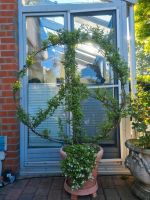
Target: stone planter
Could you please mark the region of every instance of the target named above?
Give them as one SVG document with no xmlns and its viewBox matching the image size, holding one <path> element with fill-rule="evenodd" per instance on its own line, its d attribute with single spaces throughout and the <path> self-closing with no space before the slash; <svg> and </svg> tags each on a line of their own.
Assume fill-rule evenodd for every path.
<svg viewBox="0 0 150 200">
<path fill-rule="evenodd" d="M 135 139 L 129 139 L 131 140 L 127 140 L 125 144 L 126 146 L 129 150 L 129 154 L 126 159 L 125 162 L 125 166 L 130 169 L 131 173 L 135 178 L 135 181 L 132 187 L 132 189 L 135 195 L 139 197 L 140 199 L 145 200 L 150 200 L 150 149 L 145 149 L 137 147 L 134 145 L 137 140 Z"/>
<path fill-rule="evenodd" d="M 93 197 L 96 197 L 96 192 L 98 188 L 97 179 L 97 174 L 99 161 L 100 161 L 103 155 L 103 148 L 100 147 L 100 151 L 97 153 L 96 162 L 96 166 L 93 170 L 92 172 L 93 178 L 94 179 L 89 179 L 88 181 L 84 182 L 86 183 L 82 186 L 83 187 L 77 190 L 72 190 L 70 185 L 70 181 L 67 179 L 65 180 L 64 187 L 65 191 L 71 194 L 71 200 L 77 200 L 78 196 L 91 195 L 92 193 Z M 64 158 L 65 160 L 66 155 L 67 157 L 66 151 L 65 153 L 61 147 L 60 153 L 63 160 Z"/>
</svg>

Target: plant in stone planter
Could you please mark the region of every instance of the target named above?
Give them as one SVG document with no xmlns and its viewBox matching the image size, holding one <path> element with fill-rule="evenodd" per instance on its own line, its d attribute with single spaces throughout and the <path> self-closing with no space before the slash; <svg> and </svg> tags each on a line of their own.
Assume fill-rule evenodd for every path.
<svg viewBox="0 0 150 200">
<path fill-rule="evenodd" d="M 73 195 L 80 195 L 95 194 L 97 189 L 97 184 L 96 179 L 98 163 L 103 153 L 103 149 L 92 144 L 99 144 L 100 139 L 107 135 L 114 129 L 121 119 L 121 113 L 125 106 L 125 98 L 126 96 L 124 87 L 126 83 L 128 75 L 128 70 L 127 65 L 119 54 L 117 49 L 113 45 L 109 35 L 104 35 L 103 31 L 97 28 L 93 29 L 79 29 L 71 32 L 63 30 L 58 31 L 57 34 L 50 33 L 48 39 L 43 42 L 41 49 L 33 52 L 27 56 L 26 64 L 23 69 L 18 72 L 18 80 L 14 83 L 13 88 L 14 96 L 18 107 L 17 115 L 21 122 L 27 126 L 32 132 L 41 137 L 53 141 L 67 144 L 68 145 L 61 150 L 62 155 L 65 159 L 62 162 L 62 169 L 67 179 L 65 183 L 65 189 Z M 34 61 L 34 57 L 40 52 L 45 50 L 50 46 L 57 46 L 60 45 L 65 45 L 64 57 L 62 61 L 65 71 L 65 80 L 62 80 L 60 84 L 58 93 L 52 98 L 48 100 L 47 106 L 45 109 L 41 109 L 33 116 L 26 112 L 17 101 L 18 92 L 21 87 L 21 79 L 25 76 L 27 71 L 32 65 Z M 101 51 L 106 59 L 109 63 L 113 71 L 121 83 L 121 96 L 122 102 L 120 103 L 108 94 L 107 91 L 97 89 L 94 94 L 89 91 L 85 84 L 81 83 L 79 74 L 77 68 L 78 68 L 75 57 L 76 53 L 76 46 L 87 41 L 97 44 L 98 48 L 98 52 Z M 81 101 L 89 97 L 90 95 L 102 102 L 107 112 L 107 120 L 101 128 L 101 134 L 89 137 L 83 129 L 83 115 Z M 58 135 L 61 137 L 54 138 L 48 134 L 47 128 L 42 132 L 38 132 L 37 128 L 42 121 L 53 115 L 54 111 L 63 103 L 66 112 L 70 114 L 69 119 L 66 119 L 71 131 L 71 136 L 69 137 L 64 133 L 61 121 L 59 121 L 61 133 Z M 87 183 L 88 180 L 91 181 Z"/>
<path fill-rule="evenodd" d="M 131 102 L 128 108 L 128 113 L 133 117 L 132 126 L 132 127 L 135 132 L 135 139 L 130 139 L 126 141 L 126 145 L 129 150 L 129 154 L 126 159 L 125 163 L 127 167 L 128 167 L 135 178 L 135 182 L 132 187 L 135 194 L 139 197 L 144 200 L 150 199 L 150 128 L 150 94 L 149 90 L 144 91 L 144 87 L 139 84 L 137 88 L 137 92 L 133 98 L 132 97 Z"/>
</svg>

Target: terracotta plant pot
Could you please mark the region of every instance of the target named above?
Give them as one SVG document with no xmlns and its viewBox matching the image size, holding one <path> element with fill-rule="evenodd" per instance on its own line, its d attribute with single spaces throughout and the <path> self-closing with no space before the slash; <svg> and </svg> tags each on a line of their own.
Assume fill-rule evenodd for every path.
<svg viewBox="0 0 150 200">
<path fill-rule="evenodd" d="M 71 194 L 71 200 L 76 200 L 77 198 L 77 196 L 91 195 L 92 194 L 94 198 L 96 196 L 96 192 L 98 188 L 97 179 L 98 166 L 99 162 L 101 159 L 103 155 L 103 149 L 104 148 L 100 147 L 100 151 L 97 153 L 96 160 L 96 165 L 92 172 L 93 178 L 94 179 L 88 179 L 90 180 L 86 181 L 82 187 L 83 188 L 81 188 L 77 190 L 73 190 L 71 189 L 71 185 L 69 179 L 66 179 L 64 185 L 64 187 L 65 191 Z M 61 147 L 60 152 L 62 159 L 65 159 L 67 155 L 66 152 L 65 153 Z"/>
</svg>

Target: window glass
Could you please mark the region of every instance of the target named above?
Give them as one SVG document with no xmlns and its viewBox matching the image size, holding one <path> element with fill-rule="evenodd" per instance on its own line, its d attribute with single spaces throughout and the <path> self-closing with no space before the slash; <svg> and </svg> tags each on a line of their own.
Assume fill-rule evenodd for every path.
<svg viewBox="0 0 150 200">
<path fill-rule="evenodd" d="M 75 4 L 82 3 L 106 3 L 111 1 L 109 0 L 22 0 L 23 5 L 31 5 L 46 4 L 52 4 L 67 3 Z"/>
<path fill-rule="evenodd" d="M 47 107 L 47 101 L 58 93 L 59 87 L 60 79 L 65 77 L 64 67 L 61 61 L 64 55 L 64 46 L 58 46 L 56 47 L 51 47 L 36 56 L 33 66 L 29 69 L 28 74 L 27 96 L 28 102 L 28 111 L 32 116 L 41 108 L 43 109 Z M 78 65 L 78 69 L 81 76 L 81 82 L 86 83 L 91 92 L 95 93 L 95 88 L 99 87 L 106 88 L 110 93 L 110 94 L 118 99 L 118 92 L 119 90 L 117 85 L 115 86 L 118 82 L 109 65 L 97 45 L 88 41 L 83 44 L 79 44 L 76 49 L 76 60 Z M 64 28 L 64 16 L 44 16 L 26 17 L 26 53 L 28 54 L 34 50 L 39 49 L 43 40 L 47 39 L 50 32 L 55 32 L 60 29 Z M 78 13 L 71 15 L 71 19 L 69 19 L 71 29 L 77 29 L 83 26 L 97 27 L 98 25 L 106 34 L 111 33 L 111 39 L 116 45 L 115 15 L 115 11 L 103 11 L 99 12 L 92 12 Z M 106 111 L 104 107 L 101 103 L 90 96 L 89 98 L 82 102 L 82 107 L 84 116 L 83 121 L 83 128 L 88 135 L 95 135 L 99 133 L 99 128 L 106 118 Z M 49 117 L 36 128 L 37 131 L 41 133 L 46 129 L 52 138 L 57 138 L 59 133 L 58 119 L 61 118 L 65 133 L 71 134 L 69 128 L 66 124 L 66 113 L 63 105 L 60 105 L 51 117 Z M 61 145 L 55 141 L 50 142 L 41 138 L 36 136 L 33 132 L 28 133 L 28 144 L 29 148 L 59 147 Z M 116 128 L 108 141 L 103 141 L 102 145 L 109 146 L 111 154 L 113 152 L 111 148 L 118 144 L 119 132 L 119 128 Z M 119 150 L 117 150 L 116 157 L 119 155 Z M 107 157 L 112 157 L 112 154 Z"/>
<path fill-rule="evenodd" d="M 97 100 L 91 96 L 82 102 L 83 114 L 84 112 L 83 128 L 89 136 L 97 135 L 101 133 L 102 133 L 101 125 L 104 124 L 105 121 L 107 116 L 106 115 L 106 110 L 101 102 Z M 117 128 L 111 132 L 110 137 L 106 140 L 101 141 L 101 143 L 113 144 L 116 139 L 117 135 L 116 133 L 118 130 L 118 128 Z M 105 88 L 107 92 L 111 96 L 115 97 L 117 100 L 118 96 L 118 88 L 116 87 L 111 87 L 109 88 Z M 94 88 L 91 88 L 90 91 L 94 96 L 96 92 Z"/>
<path fill-rule="evenodd" d="M 59 90 L 60 79 L 65 77 L 64 68 L 61 61 L 64 53 L 64 47 L 57 45 L 56 47 L 52 46 L 45 50 L 37 54 L 34 60 L 34 64 L 28 70 L 28 112 L 33 116 L 41 109 L 46 109 L 48 100 L 52 98 Z M 27 39 L 26 37 L 27 42 L 26 47 L 27 54 L 39 49 L 41 46 L 42 42 L 48 38 L 49 33 L 53 33 L 59 29 L 64 28 L 64 16 L 51 16 L 49 17 L 26 17 L 26 33 Z M 56 138 L 58 137 L 59 129 L 58 121 L 60 117 L 63 123 L 65 123 L 65 114 L 63 104 L 57 108 L 52 117 L 49 117 L 39 125 L 36 129 L 39 133 L 46 129 L 51 136 L 51 137 Z M 28 141 L 30 147 L 55 146 L 59 146 L 59 143 L 54 142 L 50 142 L 41 138 L 36 136 L 35 134 L 30 132 Z M 64 130 L 66 127 L 64 124 Z"/>
<path fill-rule="evenodd" d="M 112 84 L 114 84 L 114 76 L 111 68 L 108 63 L 104 57 L 103 52 L 97 45 L 91 42 L 87 42 L 83 44 L 79 44 L 76 50 L 76 60 L 78 64 L 78 68 L 81 76 L 81 82 L 86 83 L 90 85 Z M 104 31 L 104 34 L 111 34 L 110 38 L 114 41 L 115 40 L 114 27 L 113 20 L 113 16 L 112 14 L 108 14 L 102 15 L 94 13 L 95 14 L 89 14 L 85 15 L 74 16 L 74 28 L 77 29 L 84 26 L 94 28 L 98 27 Z"/>
<path fill-rule="evenodd" d="M 86 42 L 78 45 L 76 51 L 76 60 L 78 65 L 78 69 L 81 77 L 81 82 L 86 83 L 92 95 L 84 101 L 82 103 L 82 107 L 84 116 L 83 121 L 83 128 L 87 134 L 92 136 L 101 133 L 101 126 L 105 121 L 107 116 L 106 115 L 107 111 L 101 102 L 92 97 L 96 91 L 95 89 L 101 87 L 105 90 L 112 96 L 118 99 L 118 86 L 114 86 L 114 84 L 117 84 L 117 79 L 114 74 L 111 67 L 107 61 L 104 56 L 103 51 L 100 47 L 91 41 Z M 92 12 L 76 14 L 72 16 L 73 24 L 73 29 L 76 29 L 84 27 L 96 28 L 98 27 L 103 30 L 104 34 L 110 34 L 110 39 L 115 45 L 116 43 L 115 18 L 115 12 L 105 11 L 107 12 Z M 110 140 L 103 140 L 101 144 L 109 145 L 113 145 L 116 143 L 119 132 L 118 126 L 115 130 L 113 130 L 109 139 Z"/>
<path fill-rule="evenodd" d="M 43 51 L 36 56 L 34 61 L 34 65 L 29 69 L 29 83 L 51 83 L 55 84 L 59 83 L 60 78 L 64 78 L 64 68 L 61 62 L 64 50 L 63 46 L 58 46 L 54 47 L 49 47 L 47 50 Z M 50 32 L 54 32 L 59 29 L 64 28 L 64 18 L 60 16 L 56 17 L 27 17 L 26 23 L 27 35 L 27 53 L 29 53 L 35 50 L 39 49 L 43 41 L 47 39 Z"/>
</svg>

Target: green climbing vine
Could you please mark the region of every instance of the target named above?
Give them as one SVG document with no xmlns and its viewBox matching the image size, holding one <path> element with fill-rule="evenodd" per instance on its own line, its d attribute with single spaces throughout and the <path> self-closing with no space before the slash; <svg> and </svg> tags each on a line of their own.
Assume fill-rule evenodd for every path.
<svg viewBox="0 0 150 200">
<path fill-rule="evenodd" d="M 103 55 L 109 63 L 112 69 L 114 74 L 120 83 L 121 87 L 121 92 L 120 94 L 121 98 L 121 102 L 116 98 L 110 94 L 110 92 L 105 89 L 99 88 L 95 90 L 95 94 L 94 95 L 92 94 L 93 97 L 98 100 L 102 103 L 106 111 L 106 118 L 101 126 L 100 126 L 98 135 L 95 137 L 95 141 L 100 139 L 109 137 L 109 133 L 110 135 L 114 129 L 118 126 L 123 115 L 121 114 L 123 113 L 126 106 L 127 102 L 126 103 L 127 98 L 125 90 L 125 84 L 127 83 L 128 77 L 128 66 L 124 59 L 121 57 L 118 48 L 117 50 L 114 44 L 113 45 L 113 41 L 111 38 L 111 34 L 105 35 L 102 30 L 98 29 L 100 28 L 96 28 L 92 30 L 92 38 L 95 43 L 100 47 L 99 51 L 101 51 Z"/>
<path fill-rule="evenodd" d="M 128 68 L 126 63 L 121 57 L 118 51 L 114 46 L 111 41 L 108 35 L 105 35 L 100 29 L 96 28 L 94 29 L 80 29 L 70 32 L 65 30 L 61 30 L 57 32 L 57 34 L 50 33 L 47 40 L 43 41 L 42 45 L 40 49 L 31 53 L 27 57 L 25 66 L 18 73 L 18 77 L 17 81 L 13 84 L 13 88 L 14 98 L 16 102 L 17 108 L 17 115 L 21 122 L 29 128 L 33 132 L 40 137 L 55 141 L 62 142 L 65 137 L 63 138 L 62 134 L 60 139 L 56 139 L 51 137 L 45 129 L 42 133 L 37 132 L 36 128 L 40 125 L 40 123 L 52 115 L 59 105 L 64 104 L 65 106 L 65 111 L 71 113 L 72 118 L 67 121 L 72 128 L 72 143 L 79 143 L 83 142 L 82 138 L 82 134 L 83 114 L 81 106 L 81 101 L 91 95 L 86 85 L 80 82 L 80 75 L 78 74 L 77 65 L 75 58 L 76 50 L 76 45 L 89 41 L 96 43 L 106 59 L 109 63 L 118 79 L 121 83 L 121 88 L 122 92 L 121 94 L 122 102 L 121 104 L 116 100 L 108 95 L 106 91 L 101 93 L 100 89 L 96 90 L 94 96 L 97 100 L 101 101 L 106 108 L 109 123 L 105 123 L 105 127 L 103 126 L 102 131 L 106 137 L 106 132 L 109 132 L 120 119 L 121 117 L 121 111 L 125 105 L 125 96 L 126 96 L 124 87 L 126 83 L 128 75 Z M 54 97 L 49 100 L 45 109 L 41 109 L 33 116 L 26 112 L 22 106 L 19 103 L 18 93 L 22 86 L 21 85 L 22 78 L 26 75 L 28 69 L 33 65 L 35 56 L 42 51 L 46 50 L 49 46 L 56 46 L 61 45 L 65 46 L 64 59 L 62 60 L 65 70 L 65 80 L 62 80 L 60 86 L 58 93 Z M 89 138 L 94 141 L 101 139 L 102 133 L 94 137 Z M 89 142 L 89 139 L 86 140 Z"/>
</svg>

